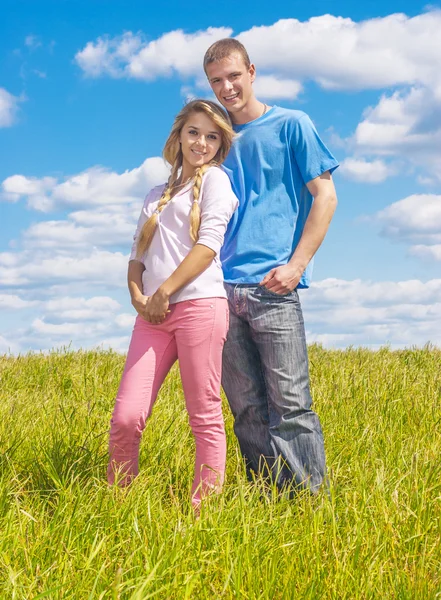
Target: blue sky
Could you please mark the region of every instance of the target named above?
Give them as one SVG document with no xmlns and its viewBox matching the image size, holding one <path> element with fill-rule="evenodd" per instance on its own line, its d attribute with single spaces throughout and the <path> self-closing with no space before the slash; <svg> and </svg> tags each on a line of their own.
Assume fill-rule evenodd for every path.
<svg viewBox="0 0 441 600">
<path fill-rule="evenodd" d="M 343 164 L 334 175 L 340 204 L 327 237 L 315 260 L 314 285 L 302 294 L 308 339 L 333 347 L 359 345 L 400 347 L 431 342 L 441 346 L 441 82 L 439 29 L 441 22 L 440 6 L 413 2 L 367 2 L 362 5 L 346 2 L 279 2 L 276 7 L 267 2 L 177 3 L 78 1 L 3 1 L 0 16 L 0 293 L 0 352 L 48 349 L 69 344 L 73 347 L 109 346 L 125 350 L 134 316 L 125 289 L 125 265 L 132 234 L 144 195 L 167 175 L 159 156 L 174 116 L 188 97 L 209 96 L 201 66 L 203 52 L 214 39 L 231 35 L 243 40 L 257 69 L 256 95 L 268 103 L 303 110 L 309 114 L 326 142 Z"/>
</svg>

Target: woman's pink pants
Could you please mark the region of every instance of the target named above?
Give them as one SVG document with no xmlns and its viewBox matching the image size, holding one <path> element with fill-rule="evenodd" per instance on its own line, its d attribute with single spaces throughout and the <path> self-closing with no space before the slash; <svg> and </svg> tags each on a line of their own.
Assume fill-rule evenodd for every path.
<svg viewBox="0 0 441 600">
<path fill-rule="evenodd" d="M 228 328 L 228 311 L 227 300 L 223 298 L 206 298 L 179 302 L 170 306 L 170 311 L 162 325 L 153 325 L 141 317 L 137 316 L 111 422 L 109 449 L 108 482 L 113 485 L 117 473 L 117 484 L 125 486 L 138 474 L 138 463 L 140 439 L 162 383 L 173 364 L 178 359 L 189 421 L 196 443 L 196 455 L 192 495 L 193 506 L 197 507 L 202 497 L 211 491 L 219 491 L 224 480 L 226 453 L 226 443 L 220 393 L 222 351 Z"/>
</svg>

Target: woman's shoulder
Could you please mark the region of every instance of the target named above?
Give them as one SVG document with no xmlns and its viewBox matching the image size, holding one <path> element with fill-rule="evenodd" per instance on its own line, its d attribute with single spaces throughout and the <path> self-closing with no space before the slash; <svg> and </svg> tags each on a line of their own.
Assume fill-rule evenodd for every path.
<svg viewBox="0 0 441 600">
<path fill-rule="evenodd" d="M 227 173 L 223 170 L 222 166 L 213 165 L 205 173 L 204 177 L 207 181 L 224 182 L 230 182 Z"/>
<path fill-rule="evenodd" d="M 231 182 L 227 173 L 223 170 L 222 166 L 212 166 L 206 172 L 203 179 L 201 198 L 202 203 L 214 201 L 218 204 L 220 201 L 229 211 L 231 206 L 237 207 L 238 201 L 235 195 L 232 188 Z"/>
<path fill-rule="evenodd" d="M 222 166 L 211 166 L 204 175 L 203 180 L 203 187 L 206 191 L 211 190 L 220 190 L 225 191 L 231 189 L 231 183 L 227 173 L 223 170 Z"/>
<path fill-rule="evenodd" d="M 163 193 L 166 186 L 166 182 L 156 186 L 150 189 L 145 198 L 145 203 L 146 205 L 159 199 Z"/>
</svg>

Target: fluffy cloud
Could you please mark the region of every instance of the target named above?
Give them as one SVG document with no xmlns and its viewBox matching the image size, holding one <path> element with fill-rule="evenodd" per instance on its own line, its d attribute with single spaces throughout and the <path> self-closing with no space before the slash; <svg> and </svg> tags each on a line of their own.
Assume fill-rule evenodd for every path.
<svg viewBox="0 0 441 600">
<path fill-rule="evenodd" d="M 310 289 L 300 292 L 304 310 L 308 342 L 319 342 L 329 347 L 366 346 L 377 348 L 386 344 L 396 347 L 416 345 L 421 346 L 429 342 L 441 347 L 441 279 L 435 279 L 425 282 L 419 280 L 375 282 L 375 281 L 327 279 L 313 284 Z M 0 339 L 0 352 L 36 350 L 45 350 L 67 346 L 74 348 L 111 347 L 118 351 L 126 352 L 135 317 L 135 311 L 125 312 L 119 302 L 108 296 L 82 297 L 60 296 L 37 302 L 22 320 L 25 325 L 12 331 L 5 331 Z"/>
<path fill-rule="evenodd" d="M 79 282 L 85 282 L 89 285 L 113 286 L 120 287 L 125 286 L 125 276 L 127 268 L 127 257 L 120 253 L 106 251 L 94 250 L 89 254 L 72 256 L 68 254 L 64 255 L 59 253 L 52 256 L 45 253 L 39 255 L 31 251 L 25 251 L 14 256 L 14 260 L 10 262 L 8 253 L 0 254 L 0 285 L 8 288 L 30 286 L 49 286 L 56 283 L 65 282 L 73 285 Z"/>
<path fill-rule="evenodd" d="M 127 351 L 129 335 L 134 322 L 135 314 L 120 313 L 121 305 L 116 300 L 109 296 L 80 297 L 64 296 L 55 296 L 48 300 L 37 300 L 32 303 L 32 310 L 26 311 L 31 304 L 17 296 L 4 294 L 0 297 L 1 305 L 7 309 L 19 306 L 24 310 L 21 320 L 21 326 L 14 326 L 11 331 L 6 331 L 4 337 L 0 337 L 0 354 L 8 352 L 16 353 L 32 350 L 47 350 L 55 348 L 68 347 L 72 348 L 111 347 L 120 351 Z"/>
<path fill-rule="evenodd" d="M 275 99 L 288 99 L 292 100 L 296 98 L 302 90 L 302 86 L 300 82 L 290 79 L 285 79 L 269 75 L 262 75 L 257 78 L 254 84 L 254 90 L 257 96 L 261 98 L 270 100 Z"/>
<path fill-rule="evenodd" d="M 434 245 L 415 245 L 411 247 L 409 253 L 414 256 L 423 259 L 433 260 L 441 262 L 441 244 L 436 244 Z"/>
<path fill-rule="evenodd" d="M 130 247 L 138 216 L 141 209 L 143 199 L 141 198 L 135 203 L 125 208 L 117 206 L 94 210 L 73 212 L 69 214 L 66 220 L 44 221 L 31 225 L 25 233 L 23 243 L 25 248 L 81 249 L 99 247 L 114 247 L 123 246 L 128 249 Z"/>
<path fill-rule="evenodd" d="M 418 258 L 430 260 L 441 261 L 441 196 L 432 194 L 416 194 L 403 199 L 388 206 L 374 215 L 372 219 L 382 225 L 381 234 L 395 240 L 410 244 L 409 254 Z"/>
<path fill-rule="evenodd" d="M 22 99 L 11 94 L 4 88 L 0 88 L 0 127 L 9 127 L 13 125 L 16 121 L 17 114 L 18 110 L 18 106 Z"/>
<path fill-rule="evenodd" d="M 398 172 L 397 163 L 392 166 L 384 161 L 384 156 L 405 159 L 399 163 L 403 169 L 418 167 L 420 182 L 430 185 L 441 182 L 441 73 L 439 68 L 441 11 L 433 10 L 413 17 L 399 14 L 356 22 L 349 18 L 324 15 L 302 22 L 295 19 L 283 19 L 269 26 L 253 27 L 236 35 L 244 43 L 258 69 L 255 87 L 257 95 L 264 99 L 295 99 L 302 90 L 302 83 L 312 79 L 323 88 L 337 90 L 381 89 L 394 87 L 400 89 L 381 96 L 377 106 L 368 108 L 353 135 L 346 143 L 353 155 L 343 165 L 342 173 L 355 181 L 377 183 Z M 183 92 L 187 97 L 194 86 L 205 89 L 202 65 L 204 52 L 214 40 L 232 35 L 232 30 L 227 28 L 211 28 L 204 31 L 186 34 L 179 30 L 169 32 L 152 41 L 147 41 L 142 34 L 127 33 L 122 36 L 102 38 L 89 42 L 76 56 L 76 61 L 86 75 L 92 77 L 105 76 L 143 79 L 147 81 L 176 74 L 183 79 L 193 78 L 192 85 L 185 84 Z"/>
<path fill-rule="evenodd" d="M 418 87 L 382 95 L 377 105 L 366 109 L 363 116 L 353 135 L 347 141 L 347 146 L 356 156 L 356 163 L 366 163 L 364 156 L 376 157 L 372 163 L 385 165 L 387 176 L 400 171 L 407 174 L 417 171 L 419 184 L 438 187 L 441 182 L 441 87 L 433 81 L 434 89 Z M 342 174 L 355 179 L 354 166 L 350 162 L 345 174 L 345 164 L 354 159 L 347 159 L 343 164 Z M 384 157 L 396 159 L 393 166 L 384 164 Z M 359 171 L 360 164 L 356 164 L 355 171 Z"/>
<path fill-rule="evenodd" d="M 79 321 L 86 322 L 108 319 L 110 315 L 121 308 L 120 304 L 115 300 L 108 296 L 96 296 L 91 298 L 65 297 L 56 298 L 40 303 L 41 309 L 44 314 L 44 318 L 50 317 L 51 321 L 72 321 L 77 322 Z"/>
<path fill-rule="evenodd" d="M 408 302 L 410 296 L 415 303 L 430 305 L 441 301 L 441 279 L 430 280 L 425 283 L 419 280 L 410 280 L 398 282 L 375 282 L 358 279 L 350 281 L 330 278 L 314 283 L 308 292 L 309 300 L 312 300 L 315 306 L 323 308 L 341 304 L 370 306 L 374 305 L 392 306 Z"/>
<path fill-rule="evenodd" d="M 159 157 L 147 158 L 141 166 L 120 174 L 98 166 L 92 167 L 83 172 L 60 181 L 52 177 L 34 178 L 21 175 L 14 175 L 4 180 L 1 185 L 2 192 L 0 198 L 6 201 L 17 201 L 22 198 L 26 199 L 28 206 L 36 210 L 48 212 L 57 208 L 87 207 L 117 205 L 122 205 L 140 201 L 151 188 L 165 181 L 168 176 L 168 170 L 163 160 Z"/>
<path fill-rule="evenodd" d="M 325 89 L 346 90 L 400 88 L 381 97 L 377 106 L 368 108 L 351 138 L 345 141 L 354 156 L 343 164 L 342 173 L 355 181 L 379 183 L 399 170 L 384 162 L 384 156 L 403 158 L 402 169 L 418 167 L 420 183 L 431 185 L 441 182 L 441 73 L 439 69 L 441 10 L 432 10 L 414 17 L 398 14 L 356 22 L 349 18 L 324 15 L 302 22 L 295 19 L 282 19 L 269 26 L 253 27 L 236 35 L 244 43 L 258 69 L 258 76 L 255 82 L 256 93 L 263 99 L 295 99 L 302 89 L 302 82 L 312 80 Z M 142 34 L 127 33 L 122 36 L 102 38 L 89 42 L 76 56 L 76 61 L 86 75 L 92 77 L 105 76 L 143 79 L 147 81 L 176 74 L 183 79 L 194 78 L 192 85 L 186 85 L 182 91 L 187 97 L 194 86 L 205 89 L 202 65 L 204 52 L 214 40 L 232 35 L 232 30 L 227 28 L 212 28 L 187 35 L 180 30 L 169 32 L 152 41 L 147 41 Z"/>
<path fill-rule="evenodd" d="M 36 178 L 28 177 L 21 175 L 14 175 L 9 177 L 2 182 L 2 190 L 1 199 L 5 201 L 16 202 L 22 197 L 32 198 L 32 202 L 35 204 L 42 204 L 47 203 L 46 194 L 50 192 L 57 184 L 57 179 L 50 177 Z"/>
<path fill-rule="evenodd" d="M 410 18 L 403 14 L 395 14 L 384 17 L 355 22 L 350 19 L 328 15 L 310 18 L 306 23 L 293 19 L 281 20 L 271 26 L 255 27 L 237 36 L 246 46 L 259 68 L 285 73 L 300 79 L 314 79 L 325 88 L 336 89 L 359 89 L 388 87 L 394 85 L 410 85 L 416 83 L 429 83 L 434 80 L 439 81 L 438 59 L 441 49 L 439 38 L 434 44 L 428 41 L 435 37 L 441 22 L 441 12 L 435 11 Z"/>
<path fill-rule="evenodd" d="M 0 335 L 0 355 L 17 354 L 20 350 L 20 349 L 19 345 L 15 342 L 11 341 Z"/>
<path fill-rule="evenodd" d="M 53 322 L 47 319 L 38 317 L 33 319 L 30 324 L 16 333 L 15 342 L 15 350 L 10 350 L 14 352 L 18 351 L 25 352 L 32 350 L 48 350 L 68 347 L 72 349 L 101 347 L 106 348 L 112 348 L 118 351 L 127 352 L 130 330 L 122 330 L 115 321 L 115 315 L 106 314 L 101 319 L 93 321 L 77 321 Z"/>
<path fill-rule="evenodd" d="M 122 313 L 124 314 L 119 314 L 115 319 L 115 323 L 119 328 L 127 330 L 133 328 L 136 316 L 136 314 Z"/>
<path fill-rule="evenodd" d="M 270 26 L 254 27 L 237 35 L 247 48 L 253 61 L 264 73 L 301 80 L 313 79 L 323 87 L 335 89 L 360 89 L 421 84 L 432 86 L 432 82 L 440 82 L 439 61 L 441 42 L 438 33 L 441 23 L 441 11 L 433 11 L 410 18 L 403 14 L 394 14 L 385 17 L 356 22 L 348 18 L 325 15 L 302 22 L 295 19 L 282 19 Z M 141 34 L 128 33 L 114 38 L 99 38 L 94 42 L 89 42 L 76 56 L 76 61 L 86 75 L 93 77 L 103 76 L 135 78 L 149 80 L 177 73 L 181 76 L 200 75 L 204 52 L 213 41 L 233 34 L 230 28 L 211 28 L 191 34 L 186 34 L 179 30 L 169 32 L 148 43 Z"/>
<path fill-rule="evenodd" d="M 395 169 L 381 160 L 374 160 L 370 162 L 363 159 L 348 158 L 342 161 L 339 171 L 344 177 L 358 182 L 369 183 L 381 183 L 387 178 L 395 173 Z"/>
<path fill-rule="evenodd" d="M 429 342 L 441 347 L 441 279 L 424 282 L 417 280 L 394 282 L 375 282 L 359 280 L 349 281 L 334 279 L 327 279 L 316 283 L 308 290 L 301 294 L 309 342 L 320 342 L 327 346 L 344 347 L 348 345 L 361 345 L 375 348 L 389 343 L 394 347 L 417 345 L 421 346 Z"/>
<path fill-rule="evenodd" d="M 18 296 L 13 294 L 0 294 L 0 308 L 5 309 L 10 309 L 17 310 L 27 308 L 35 305 L 37 302 L 33 301 L 24 300 Z"/>
<path fill-rule="evenodd" d="M 98 38 L 96 42 L 88 42 L 83 50 L 79 51 L 74 58 L 87 77 L 97 77 L 106 75 L 112 77 L 126 77 L 147 80 L 152 80 L 160 76 L 169 76 L 176 72 L 184 76 L 193 74 L 201 70 L 201 61 L 206 49 L 217 40 L 231 35 L 231 28 L 209 28 L 193 34 L 186 34 L 181 30 L 172 31 L 163 35 L 156 40 L 147 42 L 142 34 L 136 35 L 130 32 L 113 38 L 105 37 Z"/>
<path fill-rule="evenodd" d="M 357 127 L 353 136 L 349 141 L 351 147 L 359 154 L 365 154 L 383 156 L 396 156 L 404 158 L 412 166 L 417 167 L 430 174 L 430 178 L 426 183 L 441 182 L 441 86 L 435 89 L 414 87 L 406 91 L 396 91 L 389 95 L 383 95 L 375 107 L 369 107 L 364 113 L 364 117 Z"/>
<path fill-rule="evenodd" d="M 420 241 L 426 241 L 441 242 L 441 195 L 425 194 L 416 194 L 408 197 L 392 204 L 377 213 L 375 217 L 383 226 L 382 233 L 387 236 L 411 242 Z"/>
<path fill-rule="evenodd" d="M 42 44 L 40 40 L 37 36 L 31 34 L 27 36 L 26 37 L 24 43 L 29 49 L 34 50 L 41 46 Z"/>
</svg>

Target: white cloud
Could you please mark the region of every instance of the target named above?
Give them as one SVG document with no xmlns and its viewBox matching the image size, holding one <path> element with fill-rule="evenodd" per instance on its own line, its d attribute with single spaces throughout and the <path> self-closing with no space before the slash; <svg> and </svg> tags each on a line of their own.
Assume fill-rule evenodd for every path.
<svg viewBox="0 0 441 600">
<path fill-rule="evenodd" d="M 389 154 L 405 146 L 409 150 L 415 151 L 422 147 L 426 148 L 429 142 L 436 144 L 439 139 L 440 118 L 441 114 L 440 99 L 428 88 L 413 88 L 406 92 L 396 91 L 391 96 L 383 95 L 377 105 L 366 110 L 364 115 L 365 119 L 358 126 L 355 132 L 354 141 L 357 147 L 361 149 L 365 148 L 378 153 Z M 427 126 L 435 118 L 436 128 Z"/>
<path fill-rule="evenodd" d="M 132 202 L 139 202 L 151 188 L 163 182 L 167 179 L 169 171 L 162 159 L 158 157 L 147 158 L 141 166 L 120 174 L 98 166 L 92 167 L 76 175 L 67 178 L 60 182 L 52 177 L 34 178 L 21 175 L 14 175 L 2 181 L 2 193 L 0 198 L 7 201 L 16 201 L 22 198 L 26 199 L 28 206 L 36 210 L 47 212 L 56 208 L 69 207 L 86 207 L 130 204 Z"/>
<path fill-rule="evenodd" d="M 13 294 L 0 294 L 0 309 L 10 309 L 15 310 L 27 308 L 35 305 L 37 302 L 33 301 L 24 300 L 18 296 Z"/>
<path fill-rule="evenodd" d="M 416 345 L 421 346 L 429 342 L 441 347 L 441 279 L 424 282 L 418 280 L 377 282 L 359 280 L 349 281 L 334 279 L 326 279 L 312 285 L 310 290 L 302 292 L 301 297 L 304 310 L 308 341 L 322 343 L 327 346 L 344 347 L 348 345 L 377 347 L 387 344 L 397 347 Z"/>
<path fill-rule="evenodd" d="M 422 259 L 426 259 L 433 260 L 441 262 L 441 244 L 437 244 L 433 245 L 416 245 L 411 247 L 409 253 L 412 255 Z"/>
<path fill-rule="evenodd" d="M 26 37 L 24 42 L 26 46 L 32 50 L 34 50 L 42 45 L 41 41 L 39 40 L 38 36 L 36 36 L 31 34 L 27 36 Z"/>
<path fill-rule="evenodd" d="M 107 75 L 111 77 L 126 77 L 138 79 L 151 80 L 159 76 L 170 76 L 176 71 L 183 76 L 190 75 L 201 70 L 202 59 L 205 51 L 214 41 L 231 35 L 232 30 L 228 28 L 209 28 L 205 31 L 201 31 L 193 34 L 186 34 L 181 30 L 172 31 L 155 40 L 147 42 L 142 34 L 135 35 L 131 31 L 113 38 L 105 37 L 98 38 L 96 42 L 88 42 L 83 50 L 79 51 L 74 58 L 86 76 L 95 77 Z"/>
<path fill-rule="evenodd" d="M 377 212 L 371 217 L 365 217 L 364 220 L 371 221 L 381 224 L 381 234 L 393 240 L 409 244 L 408 254 L 420 259 L 441 261 L 441 195 L 427 194 L 414 194 L 396 202 Z"/>
<path fill-rule="evenodd" d="M 383 95 L 375 107 L 369 107 L 364 114 L 364 118 L 357 127 L 353 136 L 348 142 L 358 154 L 365 154 L 383 156 L 396 156 L 404 158 L 411 166 L 415 166 L 430 174 L 430 182 L 436 181 L 441 182 L 441 95 L 438 90 L 414 87 L 407 91 L 396 91 L 389 95 Z"/>
<path fill-rule="evenodd" d="M 15 342 L 11 341 L 0 335 L 0 355 L 2 355 L 17 354 L 20 350 L 20 349 L 19 345 Z"/>
<path fill-rule="evenodd" d="M 57 180 L 51 177 L 36 178 L 30 177 L 26 177 L 22 175 L 14 175 L 5 179 L 2 183 L 2 190 L 1 199 L 6 201 L 17 202 L 23 195 L 29 198 L 33 198 L 34 203 L 47 203 L 46 194 L 56 186 Z"/>
<path fill-rule="evenodd" d="M 89 208 L 71 212 L 65 219 L 43 221 L 30 225 L 13 244 L 21 250 L 0 253 L 0 286 L 7 289 L 30 288 L 36 290 L 58 288 L 58 293 L 71 294 L 74 289 L 78 293 L 91 287 L 104 289 L 125 287 L 128 255 L 145 195 L 152 186 L 166 179 L 168 172 L 161 158 L 153 158 L 145 161 L 141 167 L 121 174 L 91 169 L 62 183 L 53 178 L 28 178 L 18 174 L 3 181 L 3 195 L 9 199 L 26 198 L 31 206 L 64 208 L 68 203 Z M 65 313 L 71 313 L 70 319 L 84 320 L 93 318 L 94 308 L 81 303 L 68 309 L 59 308 L 60 314 L 53 318 L 59 321 Z M 43 315 L 54 315 L 48 305 Z"/>
<path fill-rule="evenodd" d="M 106 320 L 111 315 L 121 308 L 120 304 L 115 300 L 108 296 L 96 296 L 91 298 L 65 297 L 57 297 L 45 302 L 41 302 L 41 309 L 44 311 L 45 319 L 48 315 L 52 320 L 63 321 L 89 321 Z"/>
<path fill-rule="evenodd" d="M 410 18 L 403 14 L 395 14 L 384 17 L 355 22 L 349 18 L 335 17 L 330 14 L 312 18 L 303 23 L 295 19 L 280 20 L 271 26 L 255 27 L 237 36 L 247 48 L 253 61 L 262 69 L 271 70 L 300 79 L 314 79 L 325 88 L 336 89 L 359 89 L 388 87 L 394 85 L 421 83 L 428 84 L 439 79 L 438 58 L 441 52 L 441 44 L 436 33 L 441 23 L 441 12 L 434 11 Z"/>
<path fill-rule="evenodd" d="M 344 177 L 358 182 L 371 183 L 380 183 L 395 173 L 395 169 L 381 160 L 374 160 L 370 162 L 363 159 L 349 158 L 343 160 L 339 170 Z"/>
<path fill-rule="evenodd" d="M 388 206 L 384 209 L 376 213 L 374 218 L 383 225 L 382 233 L 386 236 L 412 242 L 419 241 L 436 243 L 437 242 L 441 243 L 441 195 L 425 194 L 416 194 L 403 199 Z"/>
<path fill-rule="evenodd" d="M 136 314 L 131 314 L 125 313 L 123 314 L 119 314 L 115 319 L 115 323 L 118 327 L 122 329 L 126 329 L 133 328 L 136 316 Z"/>
<path fill-rule="evenodd" d="M 19 264 L 20 259 L 18 254 L 17 254 L 10 252 L 0 252 L 0 267 L 13 267 Z"/>
<path fill-rule="evenodd" d="M 417 280 L 379 282 L 365 281 L 358 279 L 349 281 L 332 278 L 328 278 L 319 282 L 315 282 L 307 293 L 308 300 L 313 301 L 314 305 L 324 308 L 345 303 L 349 306 L 365 305 L 369 306 L 374 305 L 393 306 L 408 303 L 410 298 L 416 303 L 430 305 L 441 301 L 441 279 L 435 279 L 424 282 Z"/>
<path fill-rule="evenodd" d="M 124 353 L 122 354 L 126 354 L 129 346 L 130 338 L 129 334 L 125 336 L 112 336 L 104 339 L 94 346 L 96 347 L 106 349 L 110 349 L 119 353 Z"/>
<path fill-rule="evenodd" d="M 56 338 L 61 336 L 63 338 L 67 336 L 70 340 L 73 337 L 77 338 L 79 331 L 78 323 L 65 323 L 59 324 L 47 323 L 42 319 L 37 318 L 32 323 L 31 328 L 35 333 L 53 337 Z M 96 330 L 96 324 L 91 328 Z M 90 328 L 87 334 L 90 335 Z"/>
<path fill-rule="evenodd" d="M 0 285 L 8 287 L 26 286 L 30 285 L 39 286 L 47 286 L 61 282 L 67 282 L 73 285 L 77 282 L 86 282 L 90 285 L 113 286 L 121 287 L 125 286 L 125 279 L 127 267 L 127 257 L 117 252 L 94 250 L 90 254 L 82 255 L 56 254 L 52 256 L 45 254 L 39 255 L 31 251 L 20 253 L 17 257 L 15 265 L 2 265 L 0 260 Z"/>
<path fill-rule="evenodd" d="M 441 72 L 439 68 L 441 10 L 432 10 L 414 17 L 398 14 L 356 22 L 349 18 L 337 17 L 327 14 L 302 22 L 295 19 L 282 19 L 269 26 L 253 27 L 236 35 L 244 43 L 258 70 L 255 86 L 256 94 L 264 99 L 295 99 L 301 91 L 303 83 L 312 80 L 326 89 L 343 90 L 400 88 L 381 97 L 377 106 L 367 109 L 353 136 L 346 141 L 353 154 L 343 166 L 342 172 L 355 181 L 378 183 L 397 172 L 416 167 L 423 172 L 418 174 L 429 186 L 441 181 Z M 202 66 L 204 52 L 215 39 L 232 35 L 232 30 L 227 28 L 210 29 L 187 34 L 179 30 L 168 32 L 155 40 L 147 41 L 142 33 L 92 40 L 75 57 L 86 75 L 93 77 L 104 76 L 142 79 L 147 81 L 176 74 L 187 81 L 181 92 L 186 96 L 193 95 L 193 88 L 206 89 Z M 381 159 L 386 156 L 404 159 L 392 166 Z"/>
<path fill-rule="evenodd" d="M 80 211 L 69 214 L 66 220 L 43 221 L 30 226 L 23 236 L 23 243 L 25 248 L 51 248 L 56 249 L 106 247 L 124 246 L 128 249 L 130 248 L 137 221 L 142 205 L 142 197 L 137 202 L 124 208 L 117 206 L 88 211 Z"/>
<path fill-rule="evenodd" d="M 18 109 L 18 105 L 23 99 L 10 94 L 6 89 L 0 87 L 0 127 L 10 127 L 16 122 Z"/>
<path fill-rule="evenodd" d="M 418 280 L 376 282 L 376 281 L 327 279 L 313 284 L 309 290 L 302 291 L 301 296 L 304 311 L 308 342 L 319 342 L 331 347 L 364 346 L 375 348 L 387 344 L 396 347 L 417 345 L 421 346 L 428 342 L 441 346 L 441 279 L 435 279 L 425 282 Z M 22 317 L 23 328 L 3 332 L 0 341 L 0 352 L 11 351 L 45 350 L 67 346 L 74 348 L 110 347 L 126 353 L 136 312 L 124 312 L 119 302 L 110 296 L 78 297 L 54 295 L 47 300 L 36 302 Z"/>
<path fill-rule="evenodd" d="M 33 73 L 38 77 L 41 79 L 46 79 L 47 77 L 47 73 L 38 69 L 33 69 Z"/>
<path fill-rule="evenodd" d="M 120 351 L 127 351 L 129 335 L 134 323 L 135 314 L 120 313 L 121 305 L 113 298 L 109 296 L 82 297 L 60 296 L 53 291 L 50 300 L 37 300 L 31 303 L 27 302 L 21 315 L 21 324 L 18 328 L 16 323 L 11 331 L 5 331 L 4 336 L 0 338 L 0 353 L 9 351 L 16 353 L 20 351 L 25 352 L 29 350 L 46 350 L 65 347 L 73 348 L 112 347 Z M 2 307 L 10 310 L 14 308 L 8 300 Z M 24 302 L 16 295 L 13 303 L 20 304 Z M 15 339 L 12 345 L 10 339 Z M 1 301 L 4 296 L 0 296 Z"/>
<path fill-rule="evenodd" d="M 358 22 L 346 18 L 324 15 L 302 22 L 295 19 L 282 19 L 269 26 L 254 27 L 236 35 L 244 44 L 260 72 L 302 81 L 312 79 L 324 87 L 338 89 L 360 89 L 421 84 L 432 86 L 434 82 L 440 82 L 439 61 L 441 42 L 438 32 L 441 25 L 441 11 L 435 10 L 410 18 L 401 13 Z M 188 35 L 179 30 L 171 31 L 148 43 L 141 34 L 128 33 L 114 38 L 99 38 L 77 53 L 76 60 L 86 75 L 93 77 L 107 75 L 113 77 L 127 77 L 151 80 L 161 76 L 169 76 L 175 72 L 184 77 L 191 75 L 201 76 L 203 53 L 213 41 L 233 34 L 230 28 L 211 28 Z"/>
<path fill-rule="evenodd" d="M 89 320 L 101 318 L 106 318 L 110 313 L 114 313 L 122 307 L 115 299 L 108 296 L 96 296 L 91 298 L 60 296 L 53 291 L 54 298 L 47 300 L 25 300 L 21 297 L 15 294 L 0 294 L 0 308 L 7 310 L 11 310 L 32 308 L 33 311 L 40 310 L 44 312 L 45 317 L 49 315 L 53 319 L 64 320 L 68 319 L 73 320 Z M 124 320 L 129 316 L 125 314 L 119 316 Z M 119 327 L 124 322 L 119 319 L 118 320 Z"/>
<path fill-rule="evenodd" d="M 79 209 L 71 212 L 62 220 L 49 220 L 32 224 L 14 244 L 18 251 L 0 252 L 0 286 L 4 291 L 0 296 L 4 327 L 13 326 L 12 331 L 5 331 L 0 346 L 13 352 L 68 347 L 74 348 L 111 347 L 125 351 L 135 315 L 124 312 L 116 297 L 125 297 L 128 252 L 145 195 L 153 185 L 164 182 L 169 173 L 162 159 L 156 157 L 145 161 L 140 167 L 120 174 L 97 167 L 63 180 L 50 177 L 35 178 L 18 175 L 7 178 L 2 185 L 2 198 L 9 201 L 26 200 L 30 206 L 44 210 L 59 209 L 74 206 Z M 84 297 L 95 289 L 95 297 Z M 124 252 L 115 252 L 118 247 L 126 247 Z M 19 307 L 20 322 L 14 315 Z"/>
<path fill-rule="evenodd" d="M 259 71 L 255 83 L 256 94 L 264 99 L 295 99 L 300 92 L 304 83 L 311 80 L 326 89 L 345 90 L 400 88 L 382 96 L 377 106 L 367 109 L 353 136 L 345 141 L 353 155 L 344 165 L 347 177 L 362 182 L 381 182 L 391 175 L 417 167 L 421 172 L 417 174 L 426 186 L 441 182 L 441 72 L 439 68 L 441 11 L 434 9 L 414 17 L 398 14 L 356 22 L 349 18 L 337 17 L 327 14 L 302 22 L 295 19 L 282 19 L 269 26 L 253 27 L 236 35 L 244 43 Z M 146 41 L 142 33 L 92 40 L 75 57 L 86 75 L 93 77 L 102 76 L 136 78 L 148 81 L 176 74 L 186 82 L 182 89 L 184 96 L 191 96 L 195 87 L 205 89 L 202 61 L 205 50 L 216 39 L 232 35 L 232 30 L 224 27 L 186 34 L 179 30 L 169 32 L 152 41 Z M 382 160 L 385 156 L 400 158 L 393 167 Z"/>
<path fill-rule="evenodd" d="M 275 99 L 296 99 L 302 90 L 302 86 L 300 82 L 290 79 L 285 79 L 270 75 L 262 75 L 257 77 L 254 84 L 254 90 L 257 96 L 261 98 L 270 100 Z"/>
</svg>

